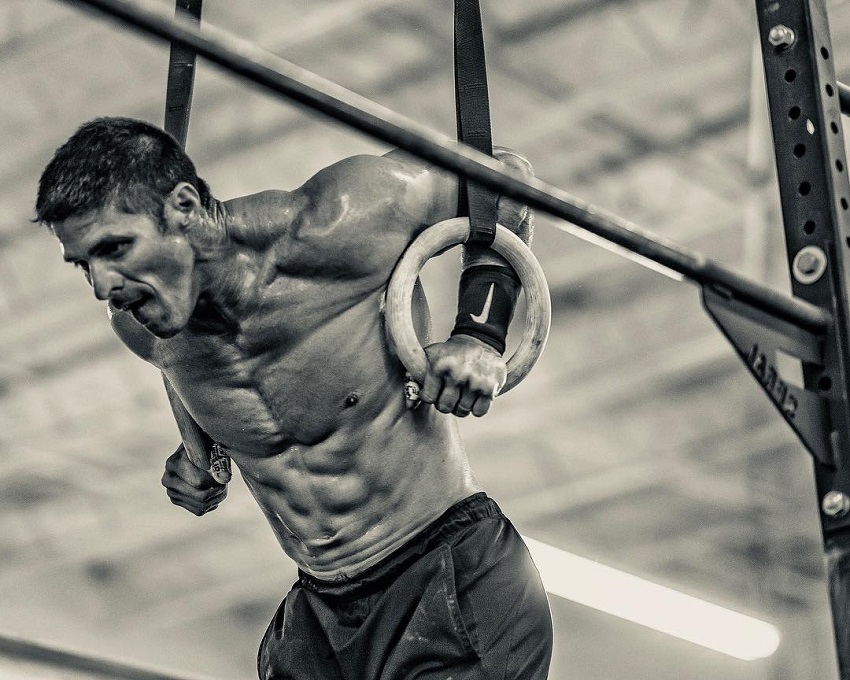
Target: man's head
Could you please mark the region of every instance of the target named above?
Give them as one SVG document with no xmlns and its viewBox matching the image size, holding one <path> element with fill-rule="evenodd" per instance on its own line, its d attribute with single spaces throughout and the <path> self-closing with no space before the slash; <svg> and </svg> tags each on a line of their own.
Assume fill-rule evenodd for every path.
<svg viewBox="0 0 850 680">
<path fill-rule="evenodd" d="M 127 311 L 158 337 L 169 337 L 179 332 L 190 320 L 200 292 L 200 279 L 196 270 L 197 252 L 187 235 L 206 220 L 205 203 L 210 199 L 205 183 L 198 179 L 193 165 L 174 139 L 154 126 L 138 121 L 120 118 L 102 118 L 83 125 L 54 155 L 41 177 L 36 207 L 36 221 L 48 224 L 59 239 L 65 259 L 83 269 L 98 299 L 108 300 L 113 308 Z"/>
<path fill-rule="evenodd" d="M 130 214 L 146 214 L 161 221 L 165 199 L 178 183 L 187 182 L 195 186 L 204 205 L 209 201 L 207 184 L 198 178 L 194 165 L 174 138 L 158 128 L 145 122 L 126 118 L 98 118 L 81 126 L 69 140 L 59 147 L 40 178 L 36 206 L 36 221 L 50 225 L 56 222 L 113 207 L 119 211 Z"/>
</svg>

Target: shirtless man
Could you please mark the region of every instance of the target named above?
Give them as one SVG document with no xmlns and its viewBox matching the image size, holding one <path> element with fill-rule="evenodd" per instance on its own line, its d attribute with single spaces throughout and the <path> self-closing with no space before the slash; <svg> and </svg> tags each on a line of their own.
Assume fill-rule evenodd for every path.
<svg viewBox="0 0 850 680">
<path fill-rule="evenodd" d="M 60 241 L 64 259 L 83 269 L 97 298 L 108 301 L 114 330 L 134 353 L 162 370 L 202 429 L 230 455 L 285 551 L 299 566 L 299 578 L 279 608 L 263 639 L 257 661 L 260 678 L 391 680 L 407 678 L 544 680 L 551 656 L 552 630 L 545 592 L 521 538 L 473 476 L 452 416 L 484 415 L 505 378 L 505 363 L 493 344 L 462 332 L 427 348 L 429 364 L 420 399 L 436 407 L 413 407 L 403 393 L 404 370 L 387 343 L 382 322 L 382 297 L 392 271 L 405 248 L 422 229 L 457 213 L 457 179 L 400 153 L 349 158 L 324 169 L 295 191 L 270 191 L 222 202 L 214 199 L 177 143 L 162 131 L 141 121 L 107 117 L 83 125 L 57 152 L 42 174 L 36 206 L 37 221 L 48 224 Z M 228 488 L 191 462 L 182 445 L 167 461 L 163 481 L 173 502 L 200 516 L 217 507 Z M 524 208 L 503 200 L 498 221 L 530 239 L 529 214 Z M 514 154 L 502 153 L 503 160 L 522 176 L 530 176 L 528 165 Z M 481 250 L 467 253 L 466 270 L 495 256 Z"/>
</svg>

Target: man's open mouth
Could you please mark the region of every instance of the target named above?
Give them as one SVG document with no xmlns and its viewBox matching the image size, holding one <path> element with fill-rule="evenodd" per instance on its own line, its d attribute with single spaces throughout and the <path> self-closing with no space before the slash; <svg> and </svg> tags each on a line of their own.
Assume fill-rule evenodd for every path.
<svg viewBox="0 0 850 680">
<path fill-rule="evenodd" d="M 136 312 L 150 299 L 148 295 L 142 295 L 135 299 L 122 303 L 119 308 L 122 311 L 128 312 L 133 314 Z"/>
<path fill-rule="evenodd" d="M 144 302 L 144 298 L 139 298 L 135 300 L 125 303 L 121 307 L 122 311 L 130 312 L 134 311 L 140 307 Z"/>
</svg>

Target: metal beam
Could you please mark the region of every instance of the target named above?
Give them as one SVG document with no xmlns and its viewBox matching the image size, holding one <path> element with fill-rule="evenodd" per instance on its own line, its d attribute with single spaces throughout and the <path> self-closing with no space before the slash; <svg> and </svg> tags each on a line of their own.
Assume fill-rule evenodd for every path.
<svg viewBox="0 0 850 680">
<path fill-rule="evenodd" d="M 821 357 L 816 361 L 802 361 L 805 392 L 822 405 L 821 427 L 831 449 L 828 458 L 815 455 L 814 466 L 827 566 L 840 679 L 850 680 L 850 469 L 850 402 L 847 397 L 850 362 L 850 191 L 841 123 L 840 90 L 836 80 L 826 7 L 824 0 L 756 0 L 756 5 L 787 251 L 793 294 L 829 312 L 833 320 L 820 340 Z"/>
</svg>

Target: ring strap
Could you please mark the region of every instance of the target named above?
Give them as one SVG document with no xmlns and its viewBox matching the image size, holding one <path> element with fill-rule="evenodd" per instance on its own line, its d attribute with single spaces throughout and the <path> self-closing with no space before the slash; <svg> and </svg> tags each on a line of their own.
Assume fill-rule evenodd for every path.
<svg viewBox="0 0 850 680">
<path fill-rule="evenodd" d="M 166 131 L 176 138 L 182 148 L 186 146 L 194 81 L 196 54 L 193 49 L 172 42 L 170 49 L 166 95 L 166 103 L 164 127 Z M 196 25 L 200 23 L 203 0 L 176 0 L 176 16 L 192 22 Z"/>
<path fill-rule="evenodd" d="M 176 139 L 182 148 L 186 147 L 194 82 L 196 54 L 192 48 L 171 42 L 167 80 L 164 129 Z M 212 438 L 203 431 L 185 407 L 165 374 L 162 374 L 169 400 L 187 455 L 198 468 L 210 469 L 210 448 L 213 443 Z M 176 0 L 175 13 L 177 17 L 196 25 L 200 24 L 203 0 Z"/>
<path fill-rule="evenodd" d="M 458 140 L 489 156 L 493 155 L 490 116 L 482 22 L 478 0 L 454 0 L 454 42 L 455 94 Z M 492 244 L 496 234 L 497 200 L 495 193 L 460 177 L 458 216 L 469 216 L 471 228 L 467 244 L 480 245 L 488 247 Z"/>
</svg>

